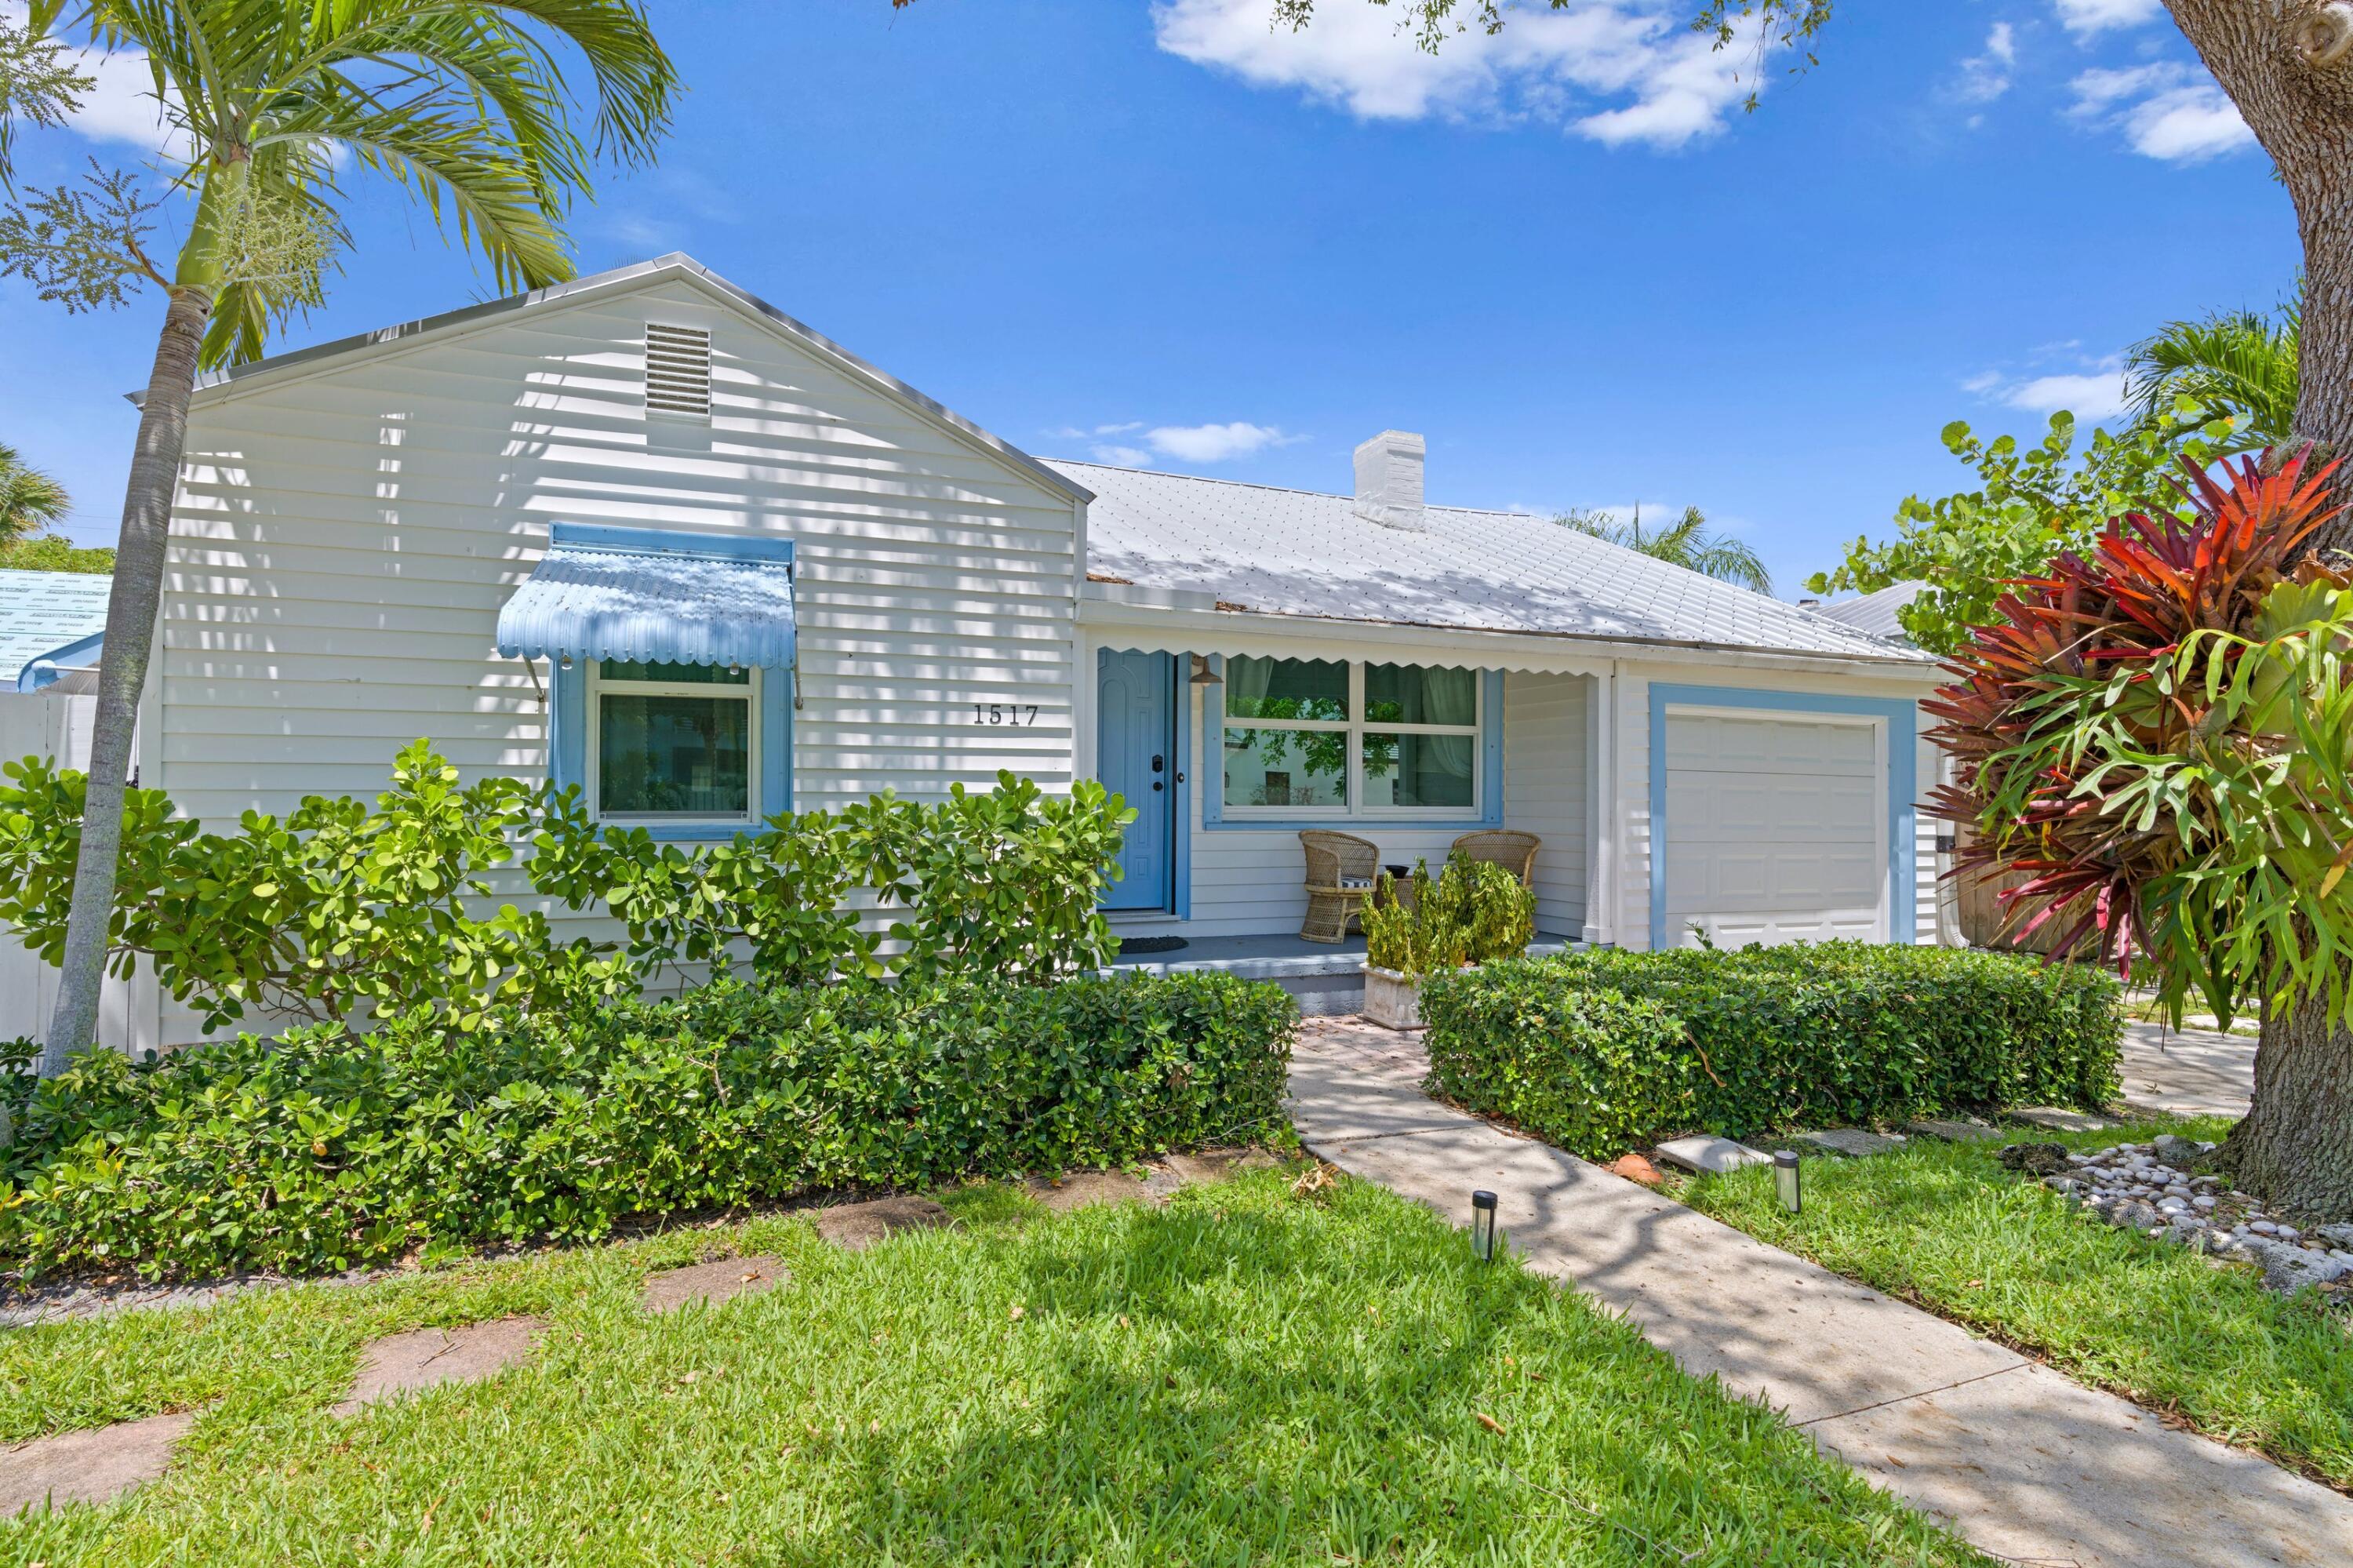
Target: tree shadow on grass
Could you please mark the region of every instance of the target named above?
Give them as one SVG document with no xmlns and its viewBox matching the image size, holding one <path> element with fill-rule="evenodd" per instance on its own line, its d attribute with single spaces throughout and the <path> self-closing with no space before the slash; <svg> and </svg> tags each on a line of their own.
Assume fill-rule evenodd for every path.
<svg viewBox="0 0 2353 1568">
<path fill-rule="evenodd" d="M 1022 1237 L 1020 1331 L 1048 1337 L 1050 1349 L 1002 1398 L 969 1399 L 924 1430 L 864 1434 L 833 1461 L 854 1472 L 849 1505 L 818 1539 L 795 1543 L 772 1560 L 797 1564 L 865 1560 L 1014 1563 L 1366 1562 L 1645 1563 L 1683 1556 L 1695 1563 L 1906 1563 L 1968 1560 L 1953 1543 L 1829 1464 L 1769 1414 L 1685 1378 L 1630 1330 L 1514 1266 L 1479 1266 L 1440 1221 L 1376 1193 L 1345 1186 L 1328 1210 L 1275 1198 L 1271 1182 L 1249 1193 L 1040 1227 Z"/>
</svg>

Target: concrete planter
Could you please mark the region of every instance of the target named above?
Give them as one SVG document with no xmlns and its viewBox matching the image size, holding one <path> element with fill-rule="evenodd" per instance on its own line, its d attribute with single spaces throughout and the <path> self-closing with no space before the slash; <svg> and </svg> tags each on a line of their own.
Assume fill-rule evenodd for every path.
<svg viewBox="0 0 2353 1568">
<path fill-rule="evenodd" d="M 1419 1029 L 1425 1026 L 1419 1009 L 1419 980 L 1404 973 L 1367 964 L 1364 964 L 1365 991 L 1362 1016 L 1371 1022 L 1394 1030 Z"/>
</svg>

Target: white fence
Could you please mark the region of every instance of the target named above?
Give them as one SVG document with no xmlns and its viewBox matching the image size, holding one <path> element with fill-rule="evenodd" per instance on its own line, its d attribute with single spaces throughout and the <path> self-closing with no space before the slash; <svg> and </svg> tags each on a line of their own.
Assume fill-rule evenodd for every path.
<svg viewBox="0 0 2353 1568">
<path fill-rule="evenodd" d="M 95 695 L 0 691 L 0 760 L 14 760 L 33 753 L 52 758 L 61 766 L 81 768 L 87 766 Z M 18 943 L 5 926 L 0 926 L 0 1040 L 43 1036 L 56 995 L 58 971 Z M 100 1040 L 120 1046 L 128 1041 L 127 986 L 110 978 L 101 1004 Z"/>
</svg>

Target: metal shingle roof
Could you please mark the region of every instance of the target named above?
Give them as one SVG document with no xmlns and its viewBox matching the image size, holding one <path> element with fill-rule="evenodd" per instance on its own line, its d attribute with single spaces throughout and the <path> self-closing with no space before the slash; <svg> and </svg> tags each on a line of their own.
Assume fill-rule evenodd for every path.
<svg viewBox="0 0 2353 1568">
<path fill-rule="evenodd" d="M 0 569 L 0 690 L 16 690 L 19 673 L 27 662 L 103 630 L 111 586 L 109 575 Z"/>
<path fill-rule="evenodd" d="M 607 660 L 776 668 L 793 663 L 796 636 L 791 567 L 783 560 L 733 558 L 673 552 L 656 553 L 558 542 L 500 609 L 497 651 L 508 657 L 568 656 Z"/>
<path fill-rule="evenodd" d="M 1909 641 L 1897 615 L 1898 610 L 1913 602 L 1929 585 L 1922 580 L 1905 580 L 1860 597 L 1820 606 L 1818 613 L 1883 640 Z"/>
<path fill-rule="evenodd" d="M 1430 505 L 1422 533 L 1389 528 L 1357 515 L 1351 497 L 1084 463 L 1048 461 L 1096 493 L 1089 511 L 1089 571 L 1140 585 L 1205 593 L 1247 610 L 1349 620 L 1740 648 L 1884 661 L 1925 658 L 1824 616 L 1659 561 L 1529 514 Z"/>
</svg>

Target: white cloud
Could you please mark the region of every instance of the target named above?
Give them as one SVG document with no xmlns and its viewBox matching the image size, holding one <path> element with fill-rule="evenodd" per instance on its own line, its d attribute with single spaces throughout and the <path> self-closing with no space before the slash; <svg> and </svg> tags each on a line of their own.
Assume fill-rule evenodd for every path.
<svg viewBox="0 0 2353 1568">
<path fill-rule="evenodd" d="M 2036 377 L 2010 387 L 2002 393 L 2001 400 L 2011 408 L 2047 415 L 2065 408 L 2083 420 L 2104 419 L 2123 411 L 2126 402 L 2121 369 L 2107 369 L 2090 373 L 2051 375 Z"/>
<path fill-rule="evenodd" d="M 2164 161 L 2198 162 L 2254 145 L 2254 138 L 2228 98 L 2202 69 L 2167 60 L 2126 69 L 2094 69 L 2079 74 L 2071 84 L 2077 98 L 2069 113 L 2073 119 L 2117 130 L 2136 153 Z"/>
<path fill-rule="evenodd" d="M 79 71 L 94 79 L 95 86 L 84 95 L 69 124 L 72 131 L 91 141 L 128 144 L 150 152 L 167 152 L 176 157 L 186 155 L 192 146 L 185 134 L 167 119 L 144 54 L 135 50 L 106 51 L 95 48 L 79 48 L 68 51 Z M 21 0 L 0 0 L 0 13 L 20 28 L 28 21 L 29 11 Z"/>
<path fill-rule="evenodd" d="M 2075 364 L 2033 375 L 2010 375 L 1991 369 L 1965 378 L 1961 389 L 2014 409 L 2047 416 L 2064 408 L 2084 423 L 2111 418 L 2126 408 L 2121 355 L 2110 355 L 2095 361 L 2081 355 L 2067 355 Z"/>
<path fill-rule="evenodd" d="M 2081 37 L 2107 30 L 2137 26 L 2155 18 L 2162 13 L 2162 0 L 2055 0 L 2055 7 L 2063 26 Z"/>
<path fill-rule="evenodd" d="M 2011 68 L 2016 64 L 2016 38 L 2011 23 L 1997 22 L 1989 31 L 1983 53 L 1961 60 L 1958 79 L 1952 89 L 1952 96 L 1963 103 L 1985 105 L 2003 96 L 2011 88 Z M 1978 123 L 1972 115 L 1970 124 Z"/>
<path fill-rule="evenodd" d="M 1154 450 L 1189 461 L 1213 463 L 1251 454 L 1270 446 L 1288 444 L 1293 440 L 1278 428 L 1240 421 L 1187 427 L 1157 426 L 1145 434 Z"/>
<path fill-rule="evenodd" d="M 1739 45 L 1718 51 L 1710 37 L 1691 31 L 1683 0 L 1573 0 L 1560 10 L 1515 9 L 1500 33 L 1490 35 L 1476 26 L 1446 37 L 1435 53 L 1423 49 L 1399 7 L 1349 2 L 1321 6 L 1303 31 L 1271 26 L 1272 0 L 1157 0 L 1152 12 L 1158 48 L 1194 63 L 1230 72 L 1254 86 L 1294 89 L 1366 120 L 1533 120 L 1556 123 L 1605 144 L 1641 143 L 1672 148 L 1721 130 L 1725 113 L 1757 89 L 1757 48 Z"/>
<path fill-rule="evenodd" d="M 1283 431 L 1280 427 L 1239 421 L 1187 426 L 1164 425 L 1145 429 L 1144 421 L 1133 420 L 1088 427 L 1064 426 L 1045 432 L 1053 439 L 1090 441 L 1090 453 L 1095 461 L 1118 466 L 1142 467 L 1161 457 L 1196 463 L 1215 463 L 1248 456 L 1270 448 L 1290 445 L 1306 438 Z M 1142 431 L 1136 440 L 1106 440 Z"/>
</svg>

